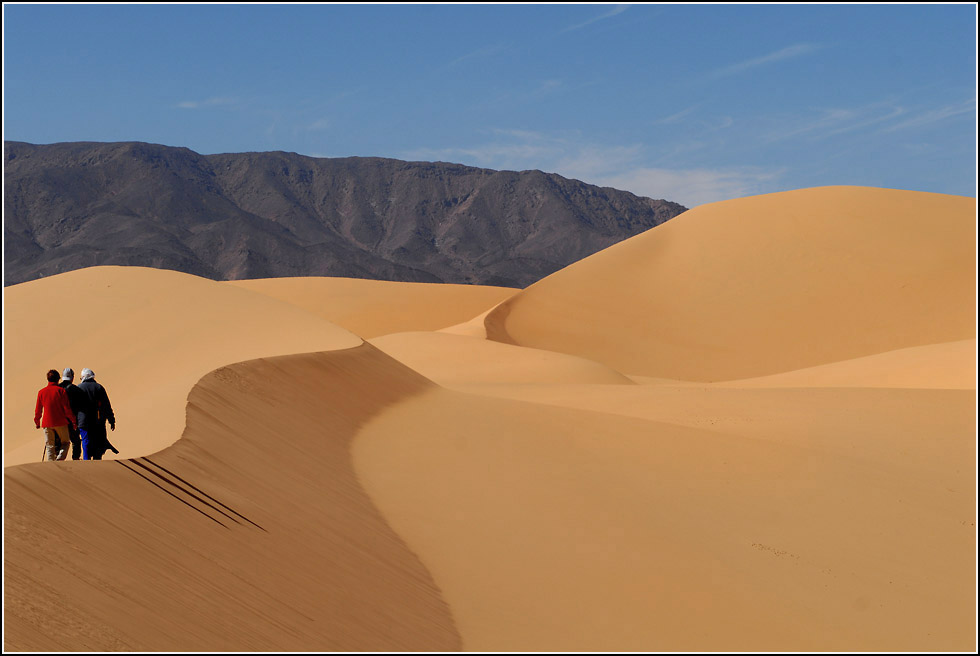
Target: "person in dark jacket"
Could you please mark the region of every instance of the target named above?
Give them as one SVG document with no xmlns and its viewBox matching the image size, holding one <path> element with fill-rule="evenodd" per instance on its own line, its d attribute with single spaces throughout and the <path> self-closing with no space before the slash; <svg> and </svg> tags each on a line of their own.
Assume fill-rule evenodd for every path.
<svg viewBox="0 0 980 656">
<path fill-rule="evenodd" d="M 67 394 L 58 384 L 59 376 L 57 370 L 49 370 L 46 375 L 48 384 L 38 392 L 35 413 L 34 422 L 37 429 L 43 428 L 46 440 L 45 447 L 45 460 L 52 461 L 64 460 L 68 453 L 70 441 L 68 427 L 76 424 L 76 417 L 70 406 Z"/>
<path fill-rule="evenodd" d="M 58 385 L 66 391 L 72 412 L 77 415 L 84 401 L 84 394 L 78 387 L 73 384 L 74 376 L 74 371 L 70 368 L 65 368 L 62 373 L 61 379 Z M 78 460 L 81 458 L 82 450 L 79 433 L 76 427 L 70 424 L 68 428 L 71 445 L 71 460 Z"/>
<path fill-rule="evenodd" d="M 101 460 L 103 455 L 111 446 L 108 440 L 106 430 L 106 421 L 114 432 L 115 425 L 115 417 L 105 388 L 95 380 L 95 373 L 90 369 L 86 368 L 81 371 L 81 383 L 76 387 L 83 392 L 82 401 L 78 414 L 78 425 L 82 450 L 82 460 Z"/>
</svg>

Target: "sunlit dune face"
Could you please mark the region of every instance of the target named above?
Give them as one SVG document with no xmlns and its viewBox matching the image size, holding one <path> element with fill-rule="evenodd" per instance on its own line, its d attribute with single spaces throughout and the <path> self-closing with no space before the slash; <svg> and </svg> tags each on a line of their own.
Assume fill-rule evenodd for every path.
<svg viewBox="0 0 980 656">
<path fill-rule="evenodd" d="M 905 348 L 975 338 L 975 200 L 966 197 L 855 187 L 826 187 L 720 202 L 692 209 L 674 220 L 577 263 L 537 283 L 500 306 L 486 320 L 491 339 L 584 356 L 630 374 L 701 381 L 718 381 L 762 376 Z"/>
</svg>

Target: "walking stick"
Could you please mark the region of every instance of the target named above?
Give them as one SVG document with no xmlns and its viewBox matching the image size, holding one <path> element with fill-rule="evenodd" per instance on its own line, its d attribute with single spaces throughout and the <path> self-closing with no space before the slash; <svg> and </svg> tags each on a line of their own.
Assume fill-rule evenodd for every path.
<svg viewBox="0 0 980 656">
<path fill-rule="evenodd" d="M 41 462 L 44 462 L 46 460 L 47 450 L 47 434 L 45 434 L 46 439 L 44 444 L 42 448 L 42 455 Z M 55 445 L 56 453 L 60 452 L 60 448 L 61 442 L 60 437 L 56 432 L 55 439 Z"/>
</svg>

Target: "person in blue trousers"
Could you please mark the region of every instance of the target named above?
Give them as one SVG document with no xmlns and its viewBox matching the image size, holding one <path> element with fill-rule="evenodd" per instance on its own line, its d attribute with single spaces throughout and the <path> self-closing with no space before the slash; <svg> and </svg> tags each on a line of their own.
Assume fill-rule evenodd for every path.
<svg viewBox="0 0 980 656">
<path fill-rule="evenodd" d="M 84 394 L 80 396 L 81 404 L 77 414 L 80 440 L 82 448 L 82 460 L 101 460 L 106 450 L 111 448 L 107 437 L 106 426 L 107 421 L 111 430 L 115 430 L 115 416 L 105 388 L 95 380 L 95 373 L 90 369 L 86 368 L 81 370 L 81 381 L 77 386 Z"/>
</svg>

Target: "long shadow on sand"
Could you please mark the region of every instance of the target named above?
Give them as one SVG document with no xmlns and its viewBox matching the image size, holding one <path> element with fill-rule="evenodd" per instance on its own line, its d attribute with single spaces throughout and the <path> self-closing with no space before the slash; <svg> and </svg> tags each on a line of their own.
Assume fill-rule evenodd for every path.
<svg viewBox="0 0 980 656">
<path fill-rule="evenodd" d="M 204 377 L 188 396 L 186 431 L 179 442 L 153 456 L 120 461 L 43 463 L 8 468 L 5 472 L 5 650 L 318 651 L 442 651 L 462 648 L 450 611 L 424 566 L 387 524 L 356 479 L 348 448 L 359 426 L 387 406 L 432 388 L 431 382 L 366 344 L 347 350 L 255 360 L 224 367 Z"/>
</svg>

